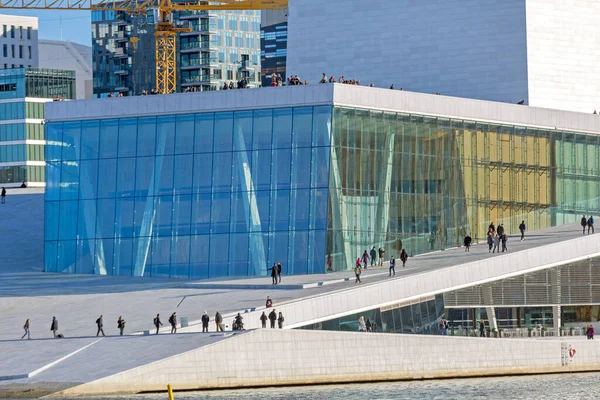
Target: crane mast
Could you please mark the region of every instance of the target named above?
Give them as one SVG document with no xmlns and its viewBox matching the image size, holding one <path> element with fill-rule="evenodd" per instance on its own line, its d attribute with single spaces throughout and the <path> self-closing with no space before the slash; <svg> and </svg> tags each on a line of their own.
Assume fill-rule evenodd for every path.
<svg viewBox="0 0 600 400">
<path fill-rule="evenodd" d="M 173 12 L 180 11 L 213 11 L 246 10 L 281 9 L 287 8 L 288 0 L 224 0 L 204 1 L 138 0 L 0 0 L 0 9 L 48 10 L 107 11 L 118 11 L 136 15 L 142 15 L 148 10 L 157 8 L 159 17 L 155 27 L 156 69 L 156 83 L 158 91 L 164 94 L 176 91 L 177 71 L 176 57 L 177 51 L 177 32 L 190 32 L 188 27 L 177 27 L 173 22 Z"/>
</svg>

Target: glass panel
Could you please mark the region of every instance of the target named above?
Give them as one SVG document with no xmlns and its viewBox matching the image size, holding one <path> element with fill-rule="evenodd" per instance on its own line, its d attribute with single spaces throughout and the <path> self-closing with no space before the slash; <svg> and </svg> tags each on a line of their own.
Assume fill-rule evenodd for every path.
<svg viewBox="0 0 600 400">
<path fill-rule="evenodd" d="M 100 159 L 98 166 L 98 198 L 114 198 L 116 194 L 116 185 L 118 178 L 116 180 L 117 174 L 117 159 Z"/>
<path fill-rule="evenodd" d="M 233 151 L 250 151 L 252 148 L 253 111 L 240 111 L 234 113 Z"/>
<path fill-rule="evenodd" d="M 78 216 L 77 239 L 95 239 L 96 208 L 96 199 L 90 200 L 81 200 L 79 203 L 78 212 Z"/>
<path fill-rule="evenodd" d="M 115 204 L 115 233 L 116 237 L 132 237 L 134 233 L 134 210 L 135 202 L 133 198 L 117 198 Z"/>
<path fill-rule="evenodd" d="M 291 148 L 292 142 L 292 110 L 290 107 L 285 109 L 277 109 L 273 110 L 273 139 L 272 148 Z"/>
<path fill-rule="evenodd" d="M 271 149 L 271 145 L 273 128 L 273 110 L 254 110 L 253 131 L 253 142 L 252 149 L 256 150 L 263 149 Z"/>
<path fill-rule="evenodd" d="M 195 134 L 194 153 L 211 153 L 213 150 L 213 140 L 214 118 L 214 114 L 197 114 L 195 117 Z"/>
<path fill-rule="evenodd" d="M 230 206 L 230 193 L 215 193 L 212 195 L 211 212 L 211 233 L 224 233 L 229 232 Z"/>
<path fill-rule="evenodd" d="M 78 160 L 79 156 L 81 136 L 81 122 L 66 122 L 63 124 L 62 147 L 62 160 Z"/>
<path fill-rule="evenodd" d="M 193 170 L 193 162 L 194 156 L 191 154 L 187 155 L 179 155 L 174 158 L 174 163 L 173 170 L 174 174 L 173 181 L 173 192 L 176 194 L 187 194 L 192 193 L 192 179 L 194 171 Z M 206 176 L 205 170 L 203 170 L 201 175 Z"/>
<path fill-rule="evenodd" d="M 211 194 L 195 194 L 192 199 L 191 220 L 191 234 L 206 234 L 210 233 L 211 219 Z"/>
<path fill-rule="evenodd" d="M 95 241 L 93 240 L 78 240 L 76 243 L 77 247 L 76 264 L 76 273 L 85 274 L 95 274 L 94 256 L 93 258 Z"/>
<path fill-rule="evenodd" d="M 223 234 L 211 235 L 210 238 L 209 268 L 209 278 L 227 276 L 229 271 L 228 255 L 229 253 L 229 233 Z"/>
<path fill-rule="evenodd" d="M 227 152 L 223 153 L 213 153 L 213 175 L 212 188 L 214 192 L 231 192 L 232 176 L 232 152 Z"/>
<path fill-rule="evenodd" d="M 229 112 L 215 114 L 214 131 L 214 152 L 220 152 L 226 151 L 228 152 L 232 151 L 233 147 L 233 113 Z"/>
<path fill-rule="evenodd" d="M 80 175 L 79 179 L 80 183 L 79 188 L 79 199 L 92 199 L 97 197 L 98 171 L 98 160 L 81 160 L 79 168 Z"/>
<path fill-rule="evenodd" d="M 62 152 L 62 147 L 63 123 L 49 123 L 46 128 L 46 161 L 57 161 L 61 160 Z"/>
<path fill-rule="evenodd" d="M 228 276 L 248 276 L 248 258 L 249 252 L 248 237 L 248 233 L 242 233 L 240 234 L 231 234 L 230 239 L 229 248 L 230 252 L 229 257 L 229 265 Z"/>
<path fill-rule="evenodd" d="M 67 240 L 76 238 L 77 225 L 78 205 L 78 201 L 61 201 L 60 204 L 59 234 L 59 240 Z"/>
<path fill-rule="evenodd" d="M 331 142 L 330 136 L 332 121 L 332 108 L 329 106 L 318 106 L 313 108 L 313 116 L 312 139 L 312 146 L 330 146 Z"/>
<path fill-rule="evenodd" d="M 114 224 L 115 212 L 115 199 L 99 199 L 97 202 L 96 232 L 96 238 L 113 238 L 114 236 L 115 222 Z"/>
<path fill-rule="evenodd" d="M 116 197 L 133 197 L 135 194 L 135 185 L 136 181 L 135 177 L 136 167 L 136 158 L 119 158 L 118 160 L 116 180 Z"/>
<path fill-rule="evenodd" d="M 100 120 L 100 131 L 101 133 L 99 143 L 99 158 L 116 158 L 118 153 L 117 151 L 118 139 L 118 120 Z"/>
<path fill-rule="evenodd" d="M 188 278 L 190 275 L 190 236 L 171 236 L 171 245 L 170 276 L 174 278 Z"/>
<path fill-rule="evenodd" d="M 137 156 L 150 156 L 156 154 L 156 117 L 144 117 L 142 118 L 138 118 L 137 141 Z"/>
<path fill-rule="evenodd" d="M 79 169 L 77 161 L 63 161 L 61 171 L 61 181 L 60 196 L 61 200 L 73 200 L 78 198 L 79 192 Z"/>
<path fill-rule="evenodd" d="M 148 267 L 151 271 L 150 275 L 153 277 L 169 277 L 170 275 L 171 237 L 154 237 L 151 242 L 151 251 L 152 251 L 150 263 Z"/>
<path fill-rule="evenodd" d="M 82 121 L 81 146 L 81 159 L 94 159 L 98 158 L 99 146 L 99 141 L 100 121 Z M 46 128 L 46 134 L 48 137 L 48 128 Z"/>
<path fill-rule="evenodd" d="M 293 113 L 293 147 L 310 147 L 312 140 L 312 107 L 304 107 L 300 108 L 294 108 Z"/>
<path fill-rule="evenodd" d="M 58 240 L 58 233 L 60 204 L 61 203 L 57 202 L 45 201 L 44 218 L 44 240 Z"/>
<path fill-rule="evenodd" d="M 157 117 L 156 146 L 156 155 L 169 155 L 174 153 L 175 149 L 175 116 L 161 116 Z"/>
<path fill-rule="evenodd" d="M 271 223 L 271 230 L 279 231 L 288 230 L 290 225 L 289 223 L 290 211 L 290 191 L 288 190 L 271 191 L 271 215 L 270 219 Z"/>
<path fill-rule="evenodd" d="M 212 174 L 208 171 L 213 169 L 213 165 L 212 161 L 213 155 L 211 154 L 203 154 L 199 155 L 194 155 L 194 165 L 192 177 L 193 179 L 193 192 L 198 193 L 210 193 L 212 190 Z"/>
<path fill-rule="evenodd" d="M 160 157 L 160 156 L 155 158 L 155 162 L 156 190 L 155 194 L 173 194 L 173 184 L 174 172 L 173 170 L 174 156 L 166 156 Z"/>
<path fill-rule="evenodd" d="M 193 152 L 194 142 L 194 115 L 178 115 L 176 121 L 176 131 L 175 135 L 176 139 L 175 144 L 175 154 L 187 154 Z"/>
<path fill-rule="evenodd" d="M 44 247 L 44 272 L 56 272 L 57 265 L 57 248 L 58 242 L 54 241 L 46 241 Z"/>
<path fill-rule="evenodd" d="M 197 278 L 204 279 L 209 277 L 209 266 L 210 256 L 209 249 L 210 238 L 207 234 L 202 236 L 191 236 L 190 259 L 190 278 Z"/>
<path fill-rule="evenodd" d="M 119 157 L 135 157 L 137 149 L 137 118 L 119 119 L 119 131 L 118 154 Z"/>
</svg>

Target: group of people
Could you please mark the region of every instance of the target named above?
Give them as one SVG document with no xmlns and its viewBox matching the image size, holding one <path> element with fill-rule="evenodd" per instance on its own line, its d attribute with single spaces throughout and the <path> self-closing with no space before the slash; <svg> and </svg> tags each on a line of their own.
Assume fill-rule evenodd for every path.
<svg viewBox="0 0 600 400">
<path fill-rule="evenodd" d="M 583 234 L 585 234 L 586 233 L 586 229 L 587 227 L 587 234 L 590 234 L 590 229 L 592 234 L 594 233 L 594 220 L 593 216 L 590 216 L 590 217 L 586 219 L 585 215 L 584 215 L 581 220 L 581 225 L 583 229 Z"/>
<path fill-rule="evenodd" d="M 274 262 L 272 267 L 271 268 L 267 268 L 268 271 L 271 271 L 272 283 L 274 285 L 281 283 L 282 267 L 281 263 L 279 262 Z"/>
<path fill-rule="evenodd" d="M 287 86 L 303 85 L 307 85 L 309 84 L 307 80 L 306 79 L 303 83 L 302 80 L 296 75 L 292 75 L 292 76 L 287 78 Z"/>
<path fill-rule="evenodd" d="M 339 83 L 354 85 L 360 85 L 360 80 L 348 79 L 347 79 L 343 76 L 341 76 L 337 81 Z M 319 83 L 323 84 L 324 83 L 336 83 L 336 80 L 334 76 L 333 75 L 328 78 L 327 74 L 323 72 L 322 77 L 322 78 Z"/>
<path fill-rule="evenodd" d="M 263 311 L 263 312 L 259 319 L 260 319 L 262 328 L 266 328 L 267 319 L 269 322 L 270 320 L 270 328 L 274 329 L 275 327 L 275 323 L 277 322 L 279 330 L 283 328 L 283 324 L 285 320 L 281 312 L 277 313 L 275 309 L 273 309 L 267 316 L 266 312 Z"/>
<path fill-rule="evenodd" d="M 361 316 L 358 321 L 358 328 L 359 332 L 374 332 L 378 329 L 377 328 L 375 321 L 371 321 L 368 317 L 365 322 L 364 316 Z"/>
<path fill-rule="evenodd" d="M 372 268 L 376 261 L 377 254 L 379 254 L 379 261 L 378 265 L 382 267 L 385 251 L 385 249 L 381 247 L 376 251 L 374 246 L 370 251 L 370 254 L 365 250 L 360 258 L 357 258 L 355 265 L 354 272 L 356 277 L 355 284 L 362 283 L 360 277 L 362 273 L 362 269 L 368 269 L 369 261 Z M 395 276 L 395 268 L 396 260 L 394 255 L 392 255 L 389 261 L 389 276 Z M 402 263 L 402 267 L 404 268 L 409 257 L 405 249 L 402 249 L 400 255 L 400 259 Z"/>
<path fill-rule="evenodd" d="M 493 222 L 488 226 L 488 232 L 487 241 L 489 249 L 489 252 L 493 253 L 497 252 L 500 253 L 500 243 L 502 246 L 502 252 L 508 251 L 506 244 L 508 239 L 508 235 L 505 232 L 503 224 L 501 224 L 496 228 Z M 522 234 L 524 235 L 525 226 L 524 221 L 520 224 L 523 226 Z M 523 235 L 521 239 L 523 241 Z"/>
<path fill-rule="evenodd" d="M 438 324 L 438 335 L 447 335 L 448 333 L 449 327 L 449 323 L 447 319 L 441 318 Z"/>
<path fill-rule="evenodd" d="M 238 80 L 236 85 L 235 86 L 233 80 L 228 83 L 226 81 L 220 89 L 221 90 L 245 89 L 248 88 L 249 82 L 248 83 L 248 78 L 244 77 L 242 79 Z"/>
<path fill-rule="evenodd" d="M 269 86 L 273 87 L 282 86 L 283 84 L 283 80 L 280 74 L 273 73 L 271 76 L 271 85 Z"/>
</svg>

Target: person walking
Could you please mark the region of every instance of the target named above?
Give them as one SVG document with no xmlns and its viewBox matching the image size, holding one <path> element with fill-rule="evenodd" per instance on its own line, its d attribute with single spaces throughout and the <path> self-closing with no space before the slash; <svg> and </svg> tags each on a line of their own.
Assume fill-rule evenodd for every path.
<svg viewBox="0 0 600 400">
<path fill-rule="evenodd" d="M 169 318 L 169 320 L 168 320 L 171 326 L 171 334 L 173 334 L 177 332 L 177 317 L 176 312 L 173 312 L 171 316 Z"/>
<path fill-rule="evenodd" d="M 500 239 L 498 235 L 495 235 L 493 239 L 493 248 L 492 253 L 495 253 L 496 251 L 500 252 Z"/>
<path fill-rule="evenodd" d="M 497 235 L 501 237 L 504 235 L 505 230 L 503 226 L 503 224 L 500 224 L 497 229 Z"/>
<path fill-rule="evenodd" d="M 360 283 L 361 283 L 360 277 L 362 270 L 361 263 L 360 265 L 360 260 L 357 260 L 357 262 L 354 271 L 356 277 L 355 282 L 355 284 Z"/>
<path fill-rule="evenodd" d="M 5 204 L 6 194 L 6 190 L 3 186 L 1 192 L 0 196 L 1 198 L 1 204 Z"/>
<path fill-rule="evenodd" d="M 583 230 L 583 234 L 585 234 L 585 232 L 587 225 L 587 220 L 585 216 L 583 216 L 580 223 L 581 223 L 582 228 Z"/>
<path fill-rule="evenodd" d="M 117 325 L 119 330 L 120 336 L 123 336 L 123 334 L 125 326 L 126 321 L 121 316 L 118 318 Z"/>
<path fill-rule="evenodd" d="M 363 316 L 361 316 L 358 321 L 358 328 L 359 332 L 366 332 L 366 324 Z"/>
<path fill-rule="evenodd" d="M 402 266 L 404 269 L 407 259 L 408 259 L 408 255 L 404 249 L 402 249 L 400 256 L 400 258 L 402 262 Z"/>
<path fill-rule="evenodd" d="M 465 252 L 470 252 L 470 247 L 472 242 L 472 238 L 468 234 L 464 237 L 464 241 L 463 241 L 465 248 Z"/>
<path fill-rule="evenodd" d="M 26 335 L 29 341 L 30 337 L 30 321 L 31 320 L 27 319 L 23 327 L 23 328 L 25 332 L 21 339 L 24 339 Z"/>
<path fill-rule="evenodd" d="M 53 316 L 52 322 L 51 325 L 51 330 L 53 333 L 54 338 L 58 337 L 57 336 L 58 324 L 57 318 Z"/>
<path fill-rule="evenodd" d="M 280 262 L 277 262 L 277 273 L 278 283 L 281 283 L 282 271 L 282 266 Z"/>
<path fill-rule="evenodd" d="M 594 221 L 593 216 L 590 216 L 587 221 L 588 231 L 588 235 L 590 232 L 590 228 L 592 232 L 593 235 L 594 233 Z"/>
<path fill-rule="evenodd" d="M 480 319 L 479 325 L 480 337 L 485 337 L 485 324 L 483 319 Z"/>
<path fill-rule="evenodd" d="M 489 248 L 489 252 L 493 251 L 492 250 L 493 244 L 493 235 L 491 231 L 489 233 L 488 231 L 487 242 Z"/>
<path fill-rule="evenodd" d="M 526 226 L 523 220 L 519 226 L 519 230 L 521 234 L 521 239 L 519 240 L 523 241 L 524 240 L 524 236 L 526 228 Z"/>
<path fill-rule="evenodd" d="M 268 318 L 264 311 L 260 317 L 260 321 L 261 321 L 262 328 L 266 328 L 266 323 L 268 319 Z"/>
<path fill-rule="evenodd" d="M 232 330 L 244 330 L 243 327 L 243 318 L 240 313 L 238 313 L 234 320 L 232 328 Z"/>
<path fill-rule="evenodd" d="M 277 269 L 277 264 L 274 262 L 272 267 L 267 269 L 271 271 L 272 283 L 274 285 L 276 285 L 278 280 L 277 277 L 277 273 L 278 267 Z"/>
<path fill-rule="evenodd" d="M 365 249 L 362 256 L 362 260 L 364 265 L 364 269 L 366 270 L 368 266 L 369 256 L 366 250 Z"/>
<path fill-rule="evenodd" d="M 372 324 L 370 318 L 367 318 L 366 323 L 366 331 L 368 332 L 372 332 Z"/>
<path fill-rule="evenodd" d="M 372 268 L 373 267 L 376 261 L 377 251 L 376 253 L 375 247 L 373 247 L 370 252 L 371 264 Z"/>
<path fill-rule="evenodd" d="M 389 268 L 389 275 L 387 276 L 395 276 L 395 259 L 393 254 L 391 258 L 390 257 Z"/>
<path fill-rule="evenodd" d="M 379 266 L 382 266 L 383 264 L 385 253 L 385 249 L 382 247 L 381 246 L 378 250 L 379 256 Z"/>
<path fill-rule="evenodd" d="M 275 327 L 275 323 L 277 319 L 277 314 L 275 309 L 273 309 L 269 315 L 268 317 L 270 322 L 270 328 L 274 329 Z"/>
<path fill-rule="evenodd" d="M 209 315 L 208 315 L 207 311 L 205 311 L 201 319 L 202 323 L 202 332 L 208 332 L 209 325 L 210 319 Z"/>
<path fill-rule="evenodd" d="M 219 332 L 219 331 L 223 332 L 222 323 L 222 318 L 221 314 L 217 311 L 215 315 L 215 317 L 216 331 Z"/>
<path fill-rule="evenodd" d="M 283 328 L 284 318 L 281 312 L 279 312 L 278 319 L 277 318 L 278 324 L 278 328 L 281 329 Z"/>
<path fill-rule="evenodd" d="M 507 251 L 506 243 L 507 243 L 508 236 L 505 234 L 504 233 L 501 237 L 502 248 L 502 252 Z"/>
<path fill-rule="evenodd" d="M 103 315 L 99 315 L 101 316 L 96 320 L 97 330 L 97 335 L 98 337 L 101 332 L 104 337 L 105 335 L 105 334 L 103 330 Z"/>
<path fill-rule="evenodd" d="M 157 314 L 153 321 L 154 325 L 156 328 L 156 333 L 158 336 L 159 332 L 159 327 L 163 325 L 160 319 L 160 315 L 158 314 Z"/>
<path fill-rule="evenodd" d="M 333 271 L 332 264 L 332 259 L 331 254 L 330 252 L 327 256 L 326 264 L 327 266 L 327 270 L 328 272 L 332 272 Z"/>
<path fill-rule="evenodd" d="M 496 233 L 496 229 L 494 224 L 495 223 L 491 222 L 488 228 L 488 230 L 494 234 Z"/>
<path fill-rule="evenodd" d="M 586 332 L 587 339 L 589 340 L 593 340 L 594 338 L 595 331 L 593 325 L 589 324 L 591 325 L 588 325 Z"/>
</svg>

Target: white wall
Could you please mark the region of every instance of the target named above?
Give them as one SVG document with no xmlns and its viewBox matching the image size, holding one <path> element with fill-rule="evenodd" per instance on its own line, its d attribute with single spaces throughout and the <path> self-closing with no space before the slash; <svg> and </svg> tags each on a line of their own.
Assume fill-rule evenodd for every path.
<svg viewBox="0 0 600 400">
<path fill-rule="evenodd" d="M 39 68 L 58 69 L 75 71 L 76 77 L 76 99 L 91 99 L 93 96 L 93 91 L 92 48 L 90 47 L 63 41 L 39 40 Z"/>
<path fill-rule="evenodd" d="M 600 342 L 569 338 L 562 340 L 502 339 L 415 335 L 353 333 L 346 332 L 258 330 L 117 374 L 69 389 L 54 396 L 89 395 L 119 393 L 132 393 L 142 391 L 164 391 L 170 382 L 175 390 L 194 389 L 255 387 L 325 383 L 345 383 L 390 380 L 484 376 L 559 372 L 591 371 L 600 369 Z M 572 359 L 561 347 L 561 342 L 576 349 L 577 353 Z"/>
<path fill-rule="evenodd" d="M 382 0 L 360 1 L 336 0 L 291 0 L 289 6 L 289 28 L 287 70 L 289 74 L 297 75 L 311 83 L 317 83 L 324 72 L 337 78 L 342 75 L 348 78 L 360 79 L 362 84 L 388 88 L 393 82 L 397 88 L 413 91 L 510 102 L 514 103 L 527 98 L 527 59 L 525 21 L 525 0 Z"/>
<path fill-rule="evenodd" d="M 592 113 L 594 109 L 600 111 L 600 3 L 596 0 L 562 0 L 558 1 L 538 0 L 527 0 L 527 36 L 528 46 L 529 104 L 542 107 L 555 108 Z"/>
<path fill-rule="evenodd" d="M 7 15 L 0 15 L 0 69 L 4 69 L 4 64 L 9 69 L 14 67 L 18 68 L 22 65 L 25 67 L 38 67 L 38 17 L 30 17 Z M 4 57 L 3 46 L 6 45 L 8 50 L 7 57 Z M 15 26 L 15 31 L 14 38 L 11 37 L 11 27 Z M 30 39 L 27 38 L 27 27 L 31 27 Z M 3 29 L 5 25 L 7 29 L 7 36 L 3 37 Z M 13 45 L 15 49 L 15 53 L 13 58 L 12 49 Z M 19 53 L 19 46 L 22 46 L 22 54 Z M 31 58 L 29 58 L 29 47 L 31 47 Z"/>
</svg>

